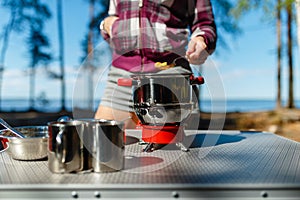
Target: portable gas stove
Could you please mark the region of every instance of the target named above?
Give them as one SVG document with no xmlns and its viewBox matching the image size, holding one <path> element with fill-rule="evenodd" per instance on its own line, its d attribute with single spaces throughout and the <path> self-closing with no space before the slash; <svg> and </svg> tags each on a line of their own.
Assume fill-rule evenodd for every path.
<svg viewBox="0 0 300 200">
<path fill-rule="evenodd" d="M 178 144 L 184 149 L 180 144 L 184 136 L 184 128 L 186 120 L 190 117 L 195 104 L 193 96 L 193 90 L 192 86 L 197 84 L 199 85 L 204 83 L 203 77 L 194 77 L 190 69 L 182 71 L 180 67 L 175 67 L 169 70 L 164 70 L 157 73 L 140 73 L 132 75 L 130 79 L 118 79 L 118 85 L 121 86 L 133 87 L 133 94 L 134 110 L 140 121 L 140 125 L 142 128 L 142 140 L 149 144 L 143 151 L 150 151 L 156 148 L 153 146 L 163 146 L 167 144 Z"/>
</svg>

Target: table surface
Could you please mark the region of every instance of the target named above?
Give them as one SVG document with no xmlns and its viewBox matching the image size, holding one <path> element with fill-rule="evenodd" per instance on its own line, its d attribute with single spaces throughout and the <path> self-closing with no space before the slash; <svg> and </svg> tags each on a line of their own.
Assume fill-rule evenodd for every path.
<svg viewBox="0 0 300 200">
<path fill-rule="evenodd" d="M 206 195 L 216 197 L 231 198 L 235 196 L 246 196 L 253 198 L 269 197 L 269 199 L 281 197 L 284 199 L 300 197 L 300 143 L 289 140 L 271 133 L 250 131 L 197 131 L 187 130 L 183 144 L 190 146 L 188 153 L 181 151 L 173 145 L 169 145 L 159 150 L 150 153 L 142 152 L 143 145 L 139 144 L 140 130 L 126 130 L 127 142 L 125 149 L 125 166 L 123 171 L 108 173 L 100 173 L 88 172 L 68 174 L 54 174 L 49 171 L 47 160 L 41 161 L 18 161 L 11 158 L 7 152 L 0 153 L 0 168 L 1 172 L 0 181 L 0 198 L 3 196 L 7 198 L 13 197 L 21 191 L 23 195 L 33 195 L 41 192 L 45 194 L 49 191 L 63 191 L 67 193 L 56 193 L 57 197 L 86 198 L 93 192 L 93 197 L 97 197 L 97 191 L 101 191 L 103 197 L 107 196 L 125 197 L 115 191 L 131 192 L 136 197 L 147 194 L 152 190 L 159 191 L 154 193 L 160 197 L 166 195 L 171 198 L 184 197 L 189 197 Z"/>
</svg>

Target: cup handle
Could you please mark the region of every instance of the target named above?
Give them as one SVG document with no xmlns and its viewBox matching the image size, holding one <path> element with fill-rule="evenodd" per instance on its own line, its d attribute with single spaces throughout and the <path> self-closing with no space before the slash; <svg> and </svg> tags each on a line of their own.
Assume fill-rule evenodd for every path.
<svg viewBox="0 0 300 200">
<path fill-rule="evenodd" d="M 56 137 L 56 157 L 60 163 L 65 163 L 66 161 L 66 147 L 67 145 L 65 141 L 64 140 L 64 134 L 65 130 L 64 128 L 60 128 L 60 130 Z"/>
</svg>

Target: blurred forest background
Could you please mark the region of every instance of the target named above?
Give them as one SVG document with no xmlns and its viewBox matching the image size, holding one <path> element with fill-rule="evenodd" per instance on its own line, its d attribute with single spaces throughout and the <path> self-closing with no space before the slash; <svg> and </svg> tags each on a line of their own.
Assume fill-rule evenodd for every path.
<svg viewBox="0 0 300 200">
<path fill-rule="evenodd" d="M 65 31 L 67 29 L 64 17 L 64 12 L 72 7 L 65 7 L 66 1 L 60 0 L 1 0 L 0 13 L 7 13 L 7 20 L 0 31 L 0 111 L 3 111 L 3 96 L 4 86 L 3 82 L 6 70 L 12 67 L 7 65 L 7 54 L 11 42 L 16 35 L 23 38 L 23 43 L 19 46 L 25 46 L 26 50 L 24 58 L 28 64 L 19 70 L 25 71 L 24 75 L 28 76 L 28 82 L 24 82 L 21 87 L 28 86 L 28 98 L 29 105 L 26 111 L 36 111 L 38 107 L 49 107 L 47 90 L 41 93 L 36 93 L 36 86 L 40 84 L 48 85 L 46 81 L 42 83 L 38 81 L 37 71 L 44 73 L 49 79 L 58 81 L 60 86 L 56 90 L 59 94 L 59 100 L 56 105 L 60 111 L 69 110 L 71 102 L 67 96 L 66 86 L 65 51 Z M 228 42 L 238 38 L 243 32 L 240 26 L 240 21 L 242 17 L 255 10 L 261 10 L 264 14 L 261 22 L 276 30 L 277 41 L 274 41 L 275 56 L 277 60 L 277 65 L 273 67 L 277 69 L 277 83 L 276 94 L 274 94 L 276 103 L 275 110 L 285 108 L 292 109 L 296 107 L 294 93 L 295 88 L 294 73 L 295 69 L 294 62 L 295 55 L 294 50 L 298 43 L 297 41 L 299 17 L 299 0 L 211 0 L 213 6 L 219 37 L 216 55 L 218 55 L 218 49 L 230 49 Z M 109 4 L 109 0 L 75 0 L 84 2 L 88 9 L 82 11 L 73 16 L 74 23 L 76 23 L 76 18 L 83 16 L 87 16 L 86 31 L 81 40 L 76 42 L 81 44 L 82 50 L 81 54 L 78 58 L 78 63 L 86 75 L 85 83 L 86 93 L 85 106 L 90 109 L 95 109 L 94 98 L 95 78 L 92 78 L 103 64 L 98 55 L 106 55 L 109 59 L 109 47 L 97 48 L 97 45 L 103 41 L 99 31 L 99 23 L 106 17 Z M 286 101 L 282 101 L 282 62 L 288 63 L 288 93 Z M 46 29 L 48 21 L 56 19 L 56 29 L 51 31 L 55 33 L 58 39 L 56 43 L 51 43 L 52 39 Z M 48 5 L 51 3 L 55 2 L 55 7 Z M 54 46 L 59 51 L 53 51 Z"/>
</svg>

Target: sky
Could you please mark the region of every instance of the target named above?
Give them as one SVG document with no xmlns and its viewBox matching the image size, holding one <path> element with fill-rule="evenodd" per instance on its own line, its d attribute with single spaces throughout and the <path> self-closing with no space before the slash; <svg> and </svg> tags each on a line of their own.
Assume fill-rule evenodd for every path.
<svg viewBox="0 0 300 200">
<path fill-rule="evenodd" d="M 276 91 L 276 73 L 277 67 L 275 51 L 276 45 L 276 36 L 274 27 L 261 21 L 261 13 L 253 12 L 242 18 L 240 22 L 243 33 L 239 36 L 233 38 L 228 37 L 227 42 L 231 48 L 227 49 L 217 46 L 217 50 L 202 67 L 201 73 L 207 81 L 203 88 L 202 93 L 205 98 L 247 99 L 275 99 Z M 84 83 L 78 90 L 78 73 L 82 64 L 79 59 L 82 54 L 81 47 L 81 41 L 87 32 L 88 6 L 83 0 L 77 0 L 75 1 L 63 1 L 64 16 L 65 62 L 66 68 L 67 98 L 71 100 L 75 96 L 83 96 L 75 93 L 79 90 L 86 92 Z M 17 34 L 12 34 L 10 41 L 10 45 L 7 54 L 2 94 L 3 99 L 14 98 L 28 98 L 29 94 L 29 78 L 25 70 L 28 65 L 26 50 L 23 37 Z M 40 68 L 37 77 L 36 96 L 46 93 L 48 99 L 60 99 L 60 84 L 58 81 L 49 79 Z M 57 57 L 58 45 L 56 27 L 56 16 L 53 16 L 51 20 L 46 23 L 46 31 L 49 35 L 50 40 L 53 46 L 52 51 Z M 294 59 L 295 98 L 300 100 L 300 73 L 298 59 Z M 287 97 L 287 79 L 288 75 L 286 61 L 284 59 L 282 74 L 283 99 Z M 105 78 L 101 70 L 99 76 L 95 81 L 97 86 L 95 86 L 98 93 L 95 98 L 100 98 Z M 2 27 L 8 18 L 4 10 L 1 7 L 0 14 L 0 26 Z M 51 67 L 58 71 L 58 63 L 54 62 Z M 55 9 L 55 1 L 50 1 L 51 9 Z M 100 48 L 107 48 L 103 42 L 99 44 Z M 295 58 L 299 57 L 297 51 L 295 51 Z"/>
</svg>

